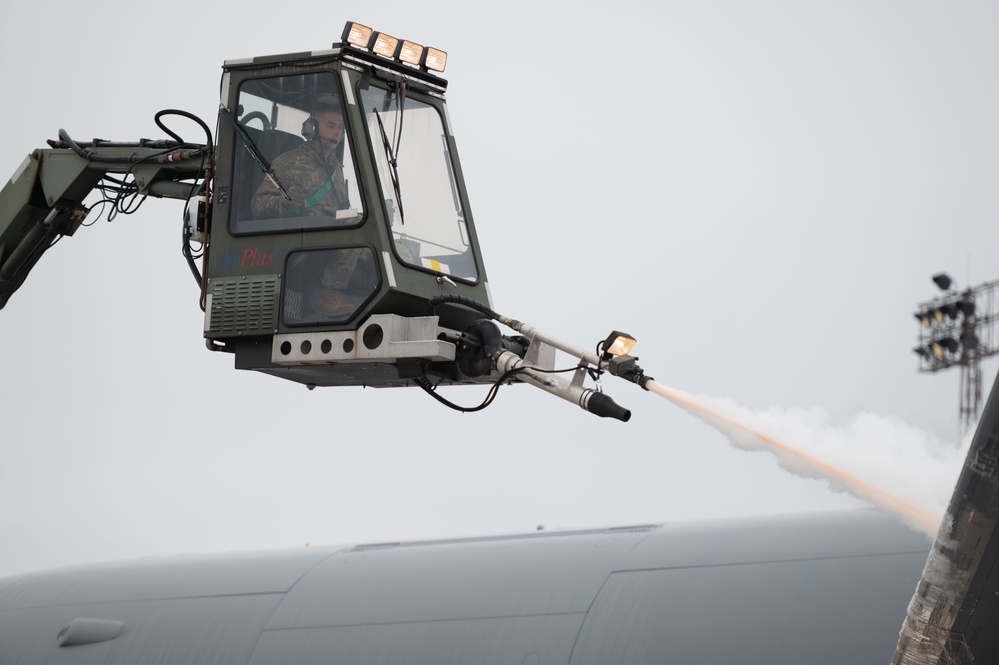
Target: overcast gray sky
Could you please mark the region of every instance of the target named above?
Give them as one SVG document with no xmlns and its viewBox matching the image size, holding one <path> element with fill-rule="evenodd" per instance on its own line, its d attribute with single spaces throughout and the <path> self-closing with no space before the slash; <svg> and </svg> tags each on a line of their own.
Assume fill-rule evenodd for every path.
<svg viewBox="0 0 999 665">
<path fill-rule="evenodd" d="M 999 88 L 999 5 L 988 2 L 762 0 L 750 2 L 509 2 L 491 8 L 471 2 L 293 3 L 199 3 L 180 12 L 160 3 L 39 1 L 0 8 L 1 176 L 12 174 L 27 154 L 63 128 L 78 140 L 161 137 L 152 115 L 164 108 L 182 108 L 214 123 L 223 60 L 327 48 L 349 19 L 447 51 L 450 111 L 496 309 L 587 349 L 615 328 L 636 335 L 641 365 L 657 380 L 684 391 L 729 398 L 750 409 L 821 409 L 831 427 L 846 426 L 862 413 L 879 414 L 949 443 L 957 440 L 958 373 L 916 374 L 914 304 L 937 294 L 929 276 L 946 270 L 963 286 L 999 278 Z M 179 253 L 180 203 L 150 200 L 138 214 L 85 228 L 50 251 L 0 315 L 0 575 L 59 565 L 144 556 L 467 535 L 835 509 L 856 504 L 821 481 L 794 478 L 769 455 L 732 449 L 723 435 L 653 394 L 607 379 L 606 390 L 634 412 L 631 422 L 604 421 L 528 386 L 504 388 L 490 409 L 466 416 L 444 409 L 417 390 L 316 389 L 232 369 L 232 356 L 205 351 L 197 290 Z M 482 392 L 448 390 L 454 400 L 476 404 Z M 177 129 L 194 142 L 201 130 L 178 121 Z M 998 365 L 985 364 L 987 392 Z"/>
</svg>

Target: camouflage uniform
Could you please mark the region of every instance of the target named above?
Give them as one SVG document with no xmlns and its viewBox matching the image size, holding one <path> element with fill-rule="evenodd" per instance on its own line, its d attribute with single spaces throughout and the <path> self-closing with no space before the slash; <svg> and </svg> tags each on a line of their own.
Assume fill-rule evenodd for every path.
<svg viewBox="0 0 999 665">
<path fill-rule="evenodd" d="M 332 151 L 326 161 L 322 157 L 318 141 L 311 140 L 298 147 L 279 155 L 271 165 L 279 181 L 291 197 L 291 201 L 286 200 L 280 190 L 267 178 L 262 181 L 254 195 L 251 205 L 252 213 L 259 218 L 310 216 L 321 216 L 336 217 L 336 211 L 351 207 L 342 167 Z"/>
</svg>

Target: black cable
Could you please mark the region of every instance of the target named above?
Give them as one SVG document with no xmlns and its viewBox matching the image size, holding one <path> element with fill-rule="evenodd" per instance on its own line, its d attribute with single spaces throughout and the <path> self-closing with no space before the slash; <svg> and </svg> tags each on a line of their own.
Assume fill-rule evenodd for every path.
<svg viewBox="0 0 999 665">
<path fill-rule="evenodd" d="M 81 222 L 81 227 L 89 227 L 95 224 L 104 214 L 104 207 L 112 201 L 105 196 L 105 197 L 95 203 L 90 207 L 87 217 L 90 221 Z M 95 215 L 90 214 L 97 206 L 101 207 L 99 212 Z"/>
<path fill-rule="evenodd" d="M 206 123 L 194 114 L 178 109 L 163 109 L 153 117 L 157 126 L 180 144 L 172 145 L 164 141 L 154 143 L 167 147 L 163 151 L 144 157 L 138 157 L 134 154 L 126 157 L 109 157 L 89 152 L 73 140 L 63 128 L 58 131 L 60 141 L 77 155 L 88 162 L 122 164 L 131 164 L 120 180 L 105 173 L 94 187 L 103 197 L 91 206 L 90 210 L 100 205 L 99 214 L 90 217 L 91 221 L 80 225 L 90 226 L 102 217 L 106 206 L 111 205 L 106 217 L 107 222 L 112 222 L 118 214 L 131 214 L 138 211 L 148 197 L 140 192 L 134 177 L 129 181 L 132 169 L 137 164 L 162 158 L 184 148 L 190 149 L 187 158 L 200 152 L 201 159 L 200 172 L 204 173 L 213 144 L 212 132 Z M 192 120 L 202 128 L 207 138 L 207 145 L 185 143 L 182 138 L 163 123 L 161 118 L 167 115 L 178 115 Z M 196 256 L 190 246 L 190 233 L 185 222 L 182 252 L 200 287 L 202 278 L 193 259 L 201 257 L 202 249 Z M 205 190 L 208 181 L 198 182 L 196 177 L 191 185 L 191 191 L 186 206 L 199 189 Z M 56 143 L 49 141 L 50 145 L 58 147 Z M 58 237 L 49 246 L 58 242 Z"/>
<path fill-rule="evenodd" d="M 464 407 L 450 401 L 435 392 L 435 387 L 426 379 L 417 379 L 416 382 L 422 389 L 439 402 L 448 407 L 464 413 L 475 412 L 482 410 L 490 405 L 498 392 L 499 387 L 513 376 L 532 368 L 521 367 L 510 369 L 498 378 L 491 387 L 485 399 L 480 405 L 473 407 Z"/>
<path fill-rule="evenodd" d="M 181 143 L 180 147 L 195 148 L 201 153 L 201 159 L 200 172 L 204 172 L 209 150 L 213 143 L 212 132 L 208 125 L 199 117 L 186 111 L 178 109 L 165 109 L 160 111 L 154 116 L 154 120 L 158 127 L 172 138 Z M 187 223 L 191 199 L 196 196 L 199 191 L 204 192 L 208 184 L 204 181 L 200 183 L 196 181 L 192 183 L 190 193 L 185 204 L 185 213 L 182 217 L 182 254 L 200 289 L 203 285 L 203 278 L 194 259 L 201 257 L 200 251 L 196 256 L 191 247 L 191 240 L 192 232 Z M 199 125 L 205 133 L 207 141 L 205 146 L 187 143 L 177 134 L 170 129 L 162 122 L 161 118 L 167 115 L 176 115 L 190 119 Z"/>
<path fill-rule="evenodd" d="M 191 244 L 191 240 L 193 233 L 188 223 L 191 201 L 197 194 L 202 193 L 206 191 L 206 183 L 202 182 L 199 186 L 193 187 L 190 195 L 185 203 L 184 213 L 182 216 L 182 245 L 181 250 L 187 264 L 199 287 L 203 286 L 203 277 L 196 263 L 196 259 L 203 257 L 204 245 L 196 254 L 192 249 Z M 198 215 L 197 209 L 194 214 Z"/>
<path fill-rule="evenodd" d="M 555 369 L 545 369 L 537 367 L 530 367 L 530 370 L 541 373 L 551 373 L 549 374 L 574 372 L 581 369 L 587 372 L 591 379 L 595 381 L 599 381 L 601 376 L 605 371 L 580 364 L 575 367 L 557 370 Z"/>
<path fill-rule="evenodd" d="M 182 254 L 186 262 L 200 289 L 203 283 L 203 278 L 199 270 L 195 261 L 197 257 L 191 252 L 190 241 L 191 233 L 189 228 L 185 222 L 182 227 Z"/>
<path fill-rule="evenodd" d="M 172 138 L 181 143 L 180 147 L 197 149 L 201 156 L 200 172 L 204 173 L 209 150 L 213 144 L 213 139 L 211 130 L 203 120 L 194 114 L 178 109 L 165 109 L 160 111 L 154 116 L 154 120 L 158 127 Z M 192 183 L 182 218 L 182 254 L 199 287 L 203 287 L 203 277 L 194 259 L 202 257 L 201 251 L 196 256 L 191 247 L 192 232 L 187 223 L 191 199 L 196 196 L 199 191 L 204 192 L 207 187 L 207 180 L 200 183 L 196 181 Z M 205 133 L 207 141 L 205 145 L 192 144 L 184 142 L 182 138 L 170 129 L 162 122 L 161 118 L 167 115 L 176 115 L 190 119 L 199 125 Z"/>
<path fill-rule="evenodd" d="M 147 197 L 140 194 L 137 188 L 127 193 L 124 186 L 119 188 L 116 197 L 111 201 L 112 207 L 107 216 L 107 222 L 112 222 L 118 214 L 131 214 L 137 211 L 145 201 Z"/>
</svg>

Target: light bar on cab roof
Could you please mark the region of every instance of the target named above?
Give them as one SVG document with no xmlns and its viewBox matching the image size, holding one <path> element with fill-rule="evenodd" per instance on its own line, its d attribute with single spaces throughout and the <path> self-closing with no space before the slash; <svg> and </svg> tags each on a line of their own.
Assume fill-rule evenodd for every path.
<svg viewBox="0 0 999 665">
<path fill-rule="evenodd" d="M 419 66 L 424 50 L 422 46 L 413 42 L 403 40 L 397 57 L 403 62 L 415 66 Z"/>
<path fill-rule="evenodd" d="M 417 43 L 405 40 L 400 40 L 383 33 L 376 32 L 370 28 L 361 24 L 353 22 L 347 22 L 340 40 L 353 46 L 367 50 L 382 57 L 389 59 L 428 71 L 443 72 L 446 65 L 447 53 L 431 47 L 424 47 Z"/>
<path fill-rule="evenodd" d="M 423 68 L 439 72 L 443 72 L 446 65 L 447 53 L 438 49 L 431 47 L 427 47 L 421 64 Z"/>
<path fill-rule="evenodd" d="M 373 53 L 390 59 L 394 59 L 399 41 L 398 39 L 383 33 L 376 32 L 373 43 L 370 48 Z"/>
<path fill-rule="evenodd" d="M 360 24 L 349 21 L 346 25 L 341 39 L 346 42 L 352 45 L 367 49 L 370 42 L 373 31 L 372 29 Z"/>
</svg>

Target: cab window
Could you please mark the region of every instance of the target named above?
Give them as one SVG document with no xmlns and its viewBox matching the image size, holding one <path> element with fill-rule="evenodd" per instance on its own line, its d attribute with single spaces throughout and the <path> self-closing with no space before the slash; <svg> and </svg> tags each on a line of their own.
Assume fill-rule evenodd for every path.
<svg viewBox="0 0 999 665">
<path fill-rule="evenodd" d="M 284 323 L 288 325 L 307 325 L 343 323 L 351 319 L 363 304 L 378 290 L 380 283 L 374 253 L 370 247 L 347 247 L 343 248 L 291 252 L 288 257 L 283 285 L 282 314 Z"/>
<path fill-rule="evenodd" d="M 364 214 L 347 132 L 346 119 L 335 77 L 331 72 L 247 80 L 241 83 L 235 117 L 242 130 L 235 139 L 233 198 L 230 229 L 237 234 L 358 225 Z M 265 172 L 257 159 L 270 167 L 273 177 Z"/>
<path fill-rule="evenodd" d="M 477 280 L 478 273 L 470 243 L 465 210 L 457 189 L 454 168 L 441 115 L 435 107 L 408 95 L 404 87 L 384 88 L 371 84 L 360 96 L 366 121 L 371 153 L 374 157 L 395 252 L 402 262 L 435 273 L 471 281 Z"/>
</svg>

